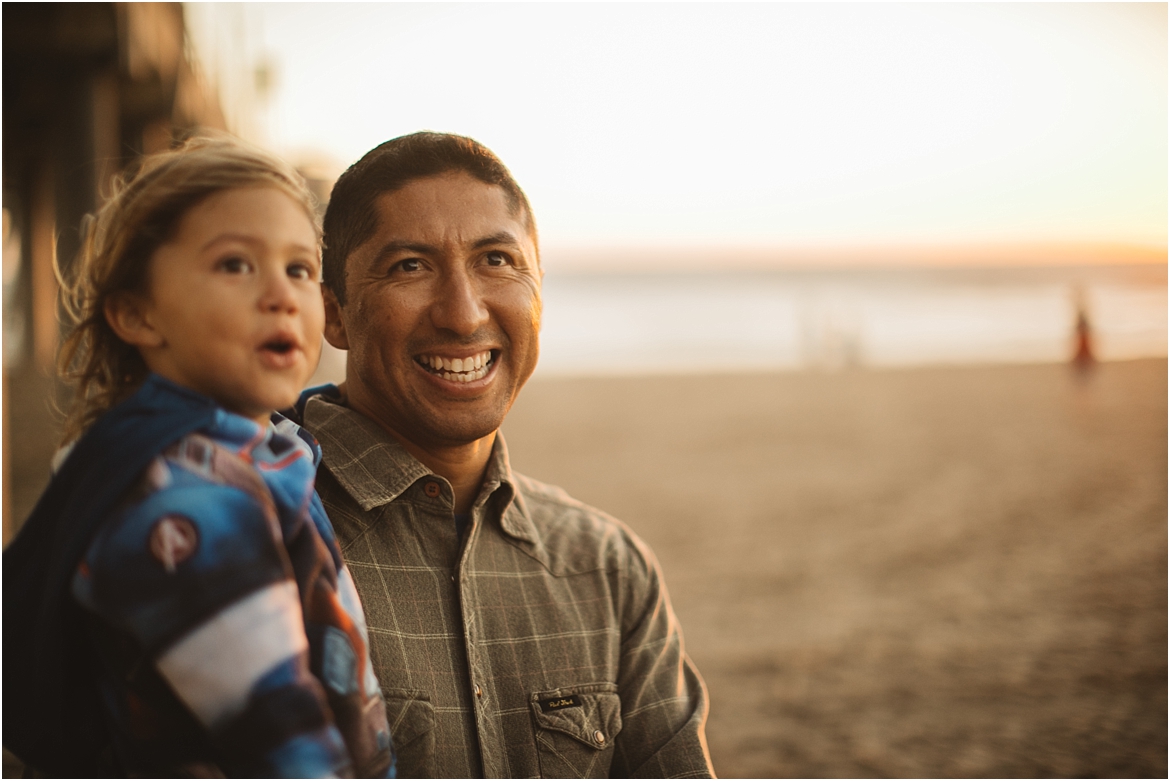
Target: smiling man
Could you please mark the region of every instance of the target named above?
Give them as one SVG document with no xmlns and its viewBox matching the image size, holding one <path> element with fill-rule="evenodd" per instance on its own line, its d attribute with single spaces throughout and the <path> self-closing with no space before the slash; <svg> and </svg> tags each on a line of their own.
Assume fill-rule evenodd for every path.
<svg viewBox="0 0 1170 781">
<path fill-rule="evenodd" d="M 713 774 L 703 733 L 708 704 L 703 682 L 687 657 L 655 556 L 625 525 L 551 487 L 512 473 L 499 427 L 537 363 L 541 277 L 535 225 L 527 199 L 500 160 L 470 138 L 420 132 L 384 143 L 363 157 L 336 183 L 325 220 L 326 338 L 349 353 L 344 386 L 307 397 L 301 409 L 306 427 L 319 438 L 325 456 L 317 483 L 365 607 L 374 666 L 385 693 L 401 777 L 708 777 Z"/>
</svg>

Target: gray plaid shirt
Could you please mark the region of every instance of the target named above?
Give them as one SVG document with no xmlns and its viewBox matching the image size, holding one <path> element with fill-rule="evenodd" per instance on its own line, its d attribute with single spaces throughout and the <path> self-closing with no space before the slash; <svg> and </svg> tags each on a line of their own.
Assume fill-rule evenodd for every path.
<svg viewBox="0 0 1170 781">
<path fill-rule="evenodd" d="M 372 421 L 344 407 L 315 396 L 305 407 L 305 427 L 319 439 L 325 457 L 317 484 L 365 608 L 374 667 L 385 694 L 400 777 L 712 777 L 704 730 L 708 705 L 704 684 L 687 655 L 654 554 L 622 523 L 569 497 L 561 490 L 511 473 L 502 436 L 498 436 L 462 547 L 456 537 L 451 485 L 424 467 Z"/>
</svg>

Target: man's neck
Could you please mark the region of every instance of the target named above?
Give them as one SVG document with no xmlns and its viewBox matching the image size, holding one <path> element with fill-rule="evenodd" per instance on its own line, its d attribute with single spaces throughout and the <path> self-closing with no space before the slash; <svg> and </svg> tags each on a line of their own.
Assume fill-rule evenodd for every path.
<svg viewBox="0 0 1170 781">
<path fill-rule="evenodd" d="M 453 447 L 423 447 L 407 440 L 393 431 L 387 431 L 399 441 L 408 452 L 434 473 L 447 479 L 453 488 L 455 504 L 454 513 L 458 515 L 469 513 L 481 489 L 496 436 L 496 432 L 473 442 Z"/>
<path fill-rule="evenodd" d="M 448 480 L 453 489 L 455 503 L 454 514 L 466 514 L 470 511 L 481 489 L 497 432 L 493 432 L 486 436 L 468 443 L 461 443 L 453 445 L 433 443 L 421 444 L 404 435 L 391 426 L 373 409 L 366 409 L 365 399 L 355 398 L 348 392 L 345 382 L 338 386 L 344 403 L 352 409 L 366 416 L 402 445 L 407 452 L 434 473 Z"/>
</svg>

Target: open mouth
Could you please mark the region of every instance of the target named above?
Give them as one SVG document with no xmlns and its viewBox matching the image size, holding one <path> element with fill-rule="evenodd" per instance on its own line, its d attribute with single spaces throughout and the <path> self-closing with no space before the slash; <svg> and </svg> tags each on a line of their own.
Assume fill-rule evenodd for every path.
<svg viewBox="0 0 1170 781">
<path fill-rule="evenodd" d="M 281 355 L 286 355 L 295 349 L 295 343 L 291 340 L 278 338 L 264 343 L 261 349 Z"/>
<path fill-rule="evenodd" d="M 499 354 L 499 350 L 488 350 L 463 358 L 448 358 L 431 355 L 420 355 L 415 358 L 416 362 L 426 370 L 432 374 L 450 382 L 465 383 L 474 381 L 482 378 L 488 374 Z"/>
</svg>

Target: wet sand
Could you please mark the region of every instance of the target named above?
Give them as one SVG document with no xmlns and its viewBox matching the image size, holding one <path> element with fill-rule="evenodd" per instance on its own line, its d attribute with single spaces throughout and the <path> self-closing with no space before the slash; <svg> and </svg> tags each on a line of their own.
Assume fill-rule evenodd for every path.
<svg viewBox="0 0 1170 781">
<path fill-rule="evenodd" d="M 689 647 L 712 692 L 708 736 L 716 771 L 723 776 L 1163 776 L 1167 774 L 1167 362 L 1148 360 L 1101 365 L 1082 382 L 1061 365 L 698 377 L 533 379 L 504 426 L 515 466 L 623 519 L 656 549 Z"/>
</svg>

